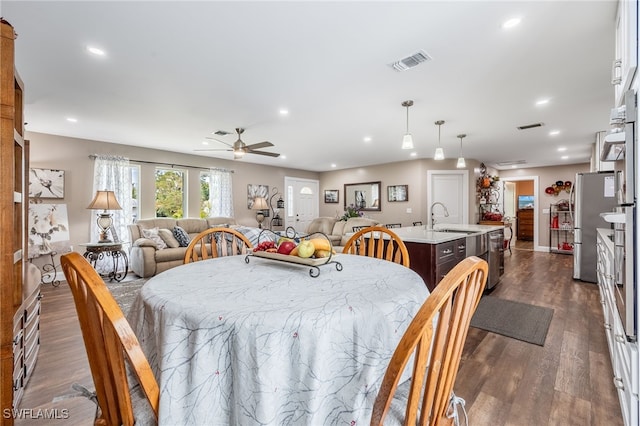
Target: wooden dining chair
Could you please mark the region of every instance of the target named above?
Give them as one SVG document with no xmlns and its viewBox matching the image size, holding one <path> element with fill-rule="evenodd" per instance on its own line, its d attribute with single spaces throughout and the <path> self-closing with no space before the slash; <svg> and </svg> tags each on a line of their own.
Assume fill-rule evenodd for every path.
<svg viewBox="0 0 640 426">
<path fill-rule="evenodd" d="M 189 244 L 186 250 L 183 263 L 185 264 L 207 259 L 248 253 L 253 247 L 253 246 L 247 237 L 235 229 L 222 227 L 213 227 L 205 230 L 193 238 Z"/>
<path fill-rule="evenodd" d="M 471 319 L 479 302 L 486 284 L 488 269 L 487 262 L 472 255 L 457 264 L 440 282 L 417 313 L 402 337 L 390 361 L 375 402 L 370 426 L 381 426 L 388 415 L 393 415 L 398 424 L 409 425 L 425 425 L 436 426 L 453 424 L 456 398 L 452 391 L 457 374 L 463 348 Z M 411 378 L 399 386 L 400 379 L 408 362 L 413 356 L 413 361 Z"/>
<path fill-rule="evenodd" d="M 353 235 L 346 243 L 343 249 L 343 253 L 361 255 L 383 259 L 404 265 L 409 268 L 410 264 L 409 254 L 403 241 L 397 234 L 385 227 L 381 226 L 372 226 L 360 230 Z M 388 238 L 384 238 L 385 234 Z"/>
<path fill-rule="evenodd" d="M 61 256 L 60 260 L 63 271 L 73 295 L 95 388 L 99 411 L 96 415 L 95 424 L 110 426 L 157 423 L 159 396 L 159 387 L 149 364 L 141 348 L 138 340 L 117 303 L 99 275 L 83 256 L 75 251 Z M 129 375 L 125 366 L 125 357 L 128 365 Z"/>
</svg>

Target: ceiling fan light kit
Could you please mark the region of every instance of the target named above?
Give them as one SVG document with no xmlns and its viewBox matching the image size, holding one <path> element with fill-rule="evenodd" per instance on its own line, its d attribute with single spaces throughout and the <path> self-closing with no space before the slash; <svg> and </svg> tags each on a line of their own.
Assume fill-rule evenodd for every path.
<svg viewBox="0 0 640 426">
<path fill-rule="evenodd" d="M 434 156 L 434 160 L 444 160 L 445 158 L 444 151 L 441 146 L 441 125 L 445 123 L 443 120 L 439 120 L 434 123 L 438 126 L 438 147 L 435 152 Z"/>
<path fill-rule="evenodd" d="M 264 151 L 259 151 L 256 149 L 275 146 L 271 142 L 265 141 L 249 145 L 247 145 L 241 140 L 241 136 L 244 132 L 244 128 L 235 128 L 236 132 L 238 135 L 237 141 L 232 145 L 220 140 L 213 138 L 208 138 L 228 146 L 230 148 L 224 149 L 198 149 L 194 151 L 226 151 L 233 152 L 234 156 L 234 160 L 238 159 L 242 159 L 245 154 L 255 154 L 273 157 L 279 157 L 281 154 Z M 218 134 L 222 134 L 222 130 L 215 133 Z"/>
<path fill-rule="evenodd" d="M 414 146 L 412 136 L 409 130 L 409 109 L 413 104 L 413 100 L 409 100 L 402 102 L 401 106 L 406 107 L 406 133 L 403 138 L 402 145 L 402 150 L 410 149 L 414 149 Z"/>
</svg>

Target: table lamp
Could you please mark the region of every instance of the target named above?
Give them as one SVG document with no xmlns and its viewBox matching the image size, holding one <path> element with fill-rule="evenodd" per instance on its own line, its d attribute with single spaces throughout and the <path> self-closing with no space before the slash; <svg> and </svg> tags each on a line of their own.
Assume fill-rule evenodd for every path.
<svg viewBox="0 0 640 426">
<path fill-rule="evenodd" d="M 254 210 L 258 210 L 257 214 L 256 215 L 256 219 L 258 223 L 258 227 L 262 229 L 262 221 L 263 223 L 265 217 L 264 214 L 263 210 L 265 210 L 269 209 L 268 205 L 264 197 L 255 197 L 252 209 Z"/>
<path fill-rule="evenodd" d="M 99 190 L 92 201 L 86 209 L 99 210 L 103 210 L 103 212 L 97 214 L 97 224 L 100 229 L 100 238 L 98 243 L 112 243 L 113 241 L 108 238 L 108 233 L 112 225 L 112 214 L 107 212 L 107 210 L 122 210 L 122 209 L 117 200 L 113 191 Z"/>
</svg>

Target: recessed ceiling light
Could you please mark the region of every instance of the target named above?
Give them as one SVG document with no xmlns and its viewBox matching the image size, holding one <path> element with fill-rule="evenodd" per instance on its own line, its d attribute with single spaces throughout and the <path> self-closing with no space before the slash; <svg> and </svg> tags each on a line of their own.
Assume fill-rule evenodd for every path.
<svg viewBox="0 0 640 426">
<path fill-rule="evenodd" d="M 66 120 L 69 122 L 73 123 L 77 123 L 78 120 L 76 118 L 72 117 L 68 117 Z"/>
<path fill-rule="evenodd" d="M 280 109 L 279 111 L 280 115 L 288 115 L 289 113 L 290 112 L 286 109 Z"/>
<path fill-rule="evenodd" d="M 87 46 L 87 51 L 92 54 L 98 56 L 105 56 L 106 54 L 107 53 L 103 50 L 99 48 L 92 46 Z"/>
<path fill-rule="evenodd" d="M 338 166 L 334 163 L 332 163 L 331 166 L 332 168 L 336 168 Z"/>
<path fill-rule="evenodd" d="M 417 155 L 417 153 L 415 152 L 413 152 L 411 153 L 410 154 L 411 157 L 416 157 Z"/>
<path fill-rule="evenodd" d="M 371 142 L 372 140 L 372 138 L 368 136 L 367 136 L 363 138 L 364 142 Z"/>
<path fill-rule="evenodd" d="M 202 145 L 209 145 L 208 141 L 202 141 Z"/>
<path fill-rule="evenodd" d="M 568 155 L 564 155 L 560 157 L 562 158 L 561 159 L 565 160 L 569 158 L 569 157 Z"/>
<path fill-rule="evenodd" d="M 548 99 L 541 99 L 537 101 L 536 100 L 536 105 L 539 106 L 540 106 L 548 104 L 550 100 Z"/>
<path fill-rule="evenodd" d="M 286 155 L 280 155 L 279 159 L 280 158 L 284 160 L 285 158 L 286 160 Z"/>
<path fill-rule="evenodd" d="M 512 28 L 520 24 L 521 20 L 522 19 L 515 17 L 517 18 L 513 18 L 509 19 L 502 24 L 502 28 L 507 29 Z"/>
<path fill-rule="evenodd" d="M 517 164 L 516 166 L 515 164 L 510 167 L 513 169 L 517 168 Z"/>
<path fill-rule="evenodd" d="M 567 150 L 567 148 L 565 147 L 558 147 L 557 150 L 559 152 L 563 152 Z"/>
<path fill-rule="evenodd" d="M 559 134 L 561 132 L 558 130 L 553 130 L 549 132 L 550 137 L 551 136 L 555 136 Z"/>
</svg>

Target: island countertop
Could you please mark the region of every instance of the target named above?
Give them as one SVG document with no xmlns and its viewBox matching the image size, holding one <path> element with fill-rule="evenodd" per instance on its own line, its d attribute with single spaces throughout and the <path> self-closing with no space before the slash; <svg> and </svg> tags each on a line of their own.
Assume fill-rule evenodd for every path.
<svg viewBox="0 0 640 426">
<path fill-rule="evenodd" d="M 503 226 L 480 225 L 474 224 L 436 224 L 434 229 L 429 228 L 425 225 L 419 226 L 395 228 L 391 230 L 398 235 L 403 241 L 408 242 L 431 244 L 437 244 L 464 238 L 470 235 L 475 235 L 482 234 L 496 230 L 503 229 Z"/>
</svg>

